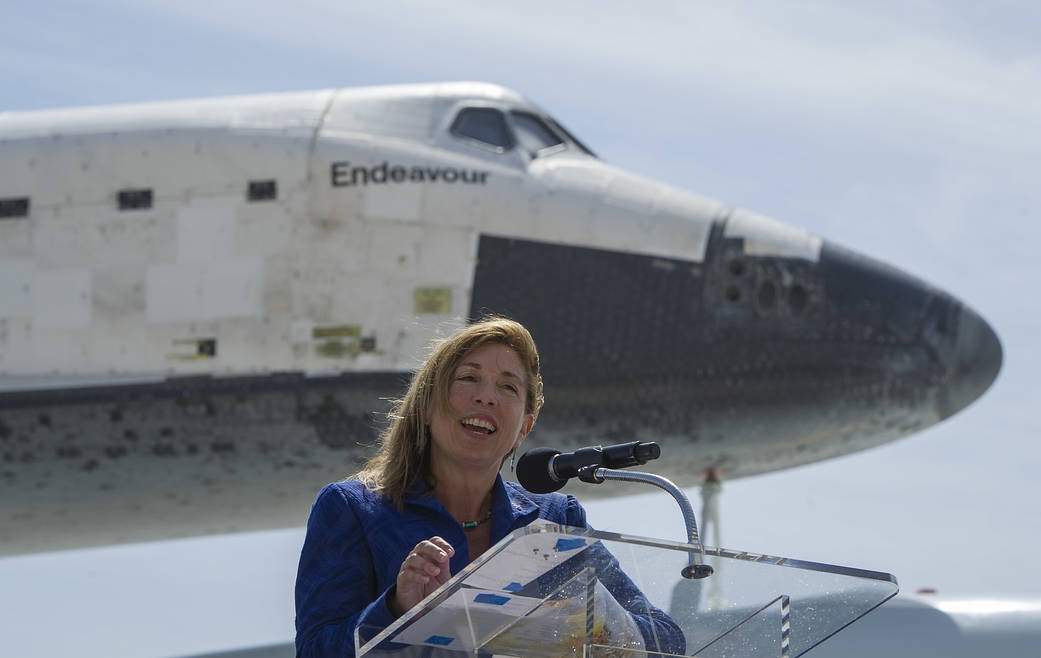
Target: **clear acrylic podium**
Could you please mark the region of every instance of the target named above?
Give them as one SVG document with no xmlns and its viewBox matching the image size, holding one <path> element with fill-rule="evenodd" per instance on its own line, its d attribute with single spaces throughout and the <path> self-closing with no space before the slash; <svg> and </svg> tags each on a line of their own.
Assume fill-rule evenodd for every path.
<svg viewBox="0 0 1041 658">
<path fill-rule="evenodd" d="M 360 656 L 696 656 L 716 658 L 775 656 L 784 658 L 800 656 L 895 595 L 899 588 L 890 574 L 709 547 L 698 550 L 687 544 L 542 523 L 516 530 L 387 628 L 358 627 L 355 634 L 356 655 Z M 689 580 L 680 575 L 692 560 L 712 565 L 716 573 L 702 580 Z"/>
</svg>

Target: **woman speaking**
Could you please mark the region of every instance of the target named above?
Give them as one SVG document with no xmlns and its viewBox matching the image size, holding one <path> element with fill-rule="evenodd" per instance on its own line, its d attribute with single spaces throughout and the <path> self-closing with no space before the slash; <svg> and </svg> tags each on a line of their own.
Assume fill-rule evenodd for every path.
<svg viewBox="0 0 1041 658">
<path fill-rule="evenodd" d="M 538 519 L 587 528 L 585 512 L 573 495 L 529 493 L 513 482 L 505 482 L 498 473 L 533 428 L 544 400 L 537 349 L 529 332 L 516 321 L 495 317 L 467 326 L 436 345 L 391 413 L 391 423 L 381 435 L 379 454 L 351 479 L 325 486 L 312 506 L 296 582 L 297 656 L 354 656 L 354 629 L 386 627 L 512 531 Z M 632 614 L 648 648 L 657 646 L 656 638 L 682 636 L 670 618 L 647 602 L 612 560 L 615 572 L 613 596 Z"/>
</svg>

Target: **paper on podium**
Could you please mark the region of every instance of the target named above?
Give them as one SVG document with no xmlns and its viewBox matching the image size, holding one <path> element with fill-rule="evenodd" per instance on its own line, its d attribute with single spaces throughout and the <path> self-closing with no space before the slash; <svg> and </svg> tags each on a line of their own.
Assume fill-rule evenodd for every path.
<svg viewBox="0 0 1041 658">
<path fill-rule="evenodd" d="M 508 546 L 496 555 L 496 569 L 480 569 L 480 560 L 471 566 L 477 567 L 466 580 L 468 586 L 458 590 L 397 634 L 396 642 L 416 645 L 469 650 L 479 647 L 493 634 L 530 613 L 544 601 L 540 598 L 518 595 L 517 592 L 588 547 L 590 542 L 580 537 L 561 537 L 550 534 L 534 534 L 528 536 L 528 541 Z M 537 521 L 530 525 L 555 526 L 545 521 Z"/>
<path fill-rule="evenodd" d="M 565 595 L 558 598 L 542 599 L 474 588 L 465 588 L 454 593 L 439 605 L 398 634 L 394 641 L 399 643 L 468 652 L 481 648 L 500 654 L 524 655 L 537 646 L 540 653 L 549 652 L 558 655 L 571 654 L 579 650 L 585 637 L 587 606 L 583 596 Z M 595 583 L 594 601 L 596 624 L 590 629 L 599 642 L 643 649 L 642 639 L 634 623 L 600 583 Z M 579 583 L 572 595 L 586 589 L 585 583 Z"/>
<path fill-rule="evenodd" d="M 468 584 L 478 588 L 516 592 L 577 554 L 590 545 L 590 541 L 582 537 L 562 537 L 551 534 L 531 534 L 526 537 L 526 541 L 512 543 L 495 555 L 497 569 L 478 569 L 466 579 Z M 530 524 L 529 528 L 545 527 L 554 528 L 559 526 L 542 520 L 537 520 Z M 482 561 L 479 557 L 477 565 Z"/>
<path fill-rule="evenodd" d="M 435 608 L 406 628 L 394 640 L 405 644 L 452 648 L 459 650 L 471 650 L 480 646 L 486 637 L 514 619 L 522 617 L 539 605 L 540 599 L 518 596 L 503 592 L 471 588 L 466 588 L 457 591 Z"/>
</svg>

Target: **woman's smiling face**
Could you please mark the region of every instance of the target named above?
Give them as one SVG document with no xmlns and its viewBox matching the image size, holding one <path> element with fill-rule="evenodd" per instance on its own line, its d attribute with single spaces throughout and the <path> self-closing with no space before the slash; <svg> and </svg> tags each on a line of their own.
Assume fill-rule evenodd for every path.
<svg viewBox="0 0 1041 658">
<path fill-rule="evenodd" d="M 455 370 L 449 390 L 447 411 L 435 408 L 429 419 L 431 435 L 431 467 L 434 471 L 452 465 L 465 467 L 482 466 L 497 471 L 505 455 L 520 444 L 534 425 L 534 416 L 526 411 L 527 386 L 525 369 L 514 350 L 500 343 L 489 342 L 479 346 L 464 356 Z"/>
</svg>

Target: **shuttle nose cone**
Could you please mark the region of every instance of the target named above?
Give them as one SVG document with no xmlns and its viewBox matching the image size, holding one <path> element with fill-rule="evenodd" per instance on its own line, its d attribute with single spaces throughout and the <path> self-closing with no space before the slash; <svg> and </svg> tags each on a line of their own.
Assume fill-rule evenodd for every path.
<svg viewBox="0 0 1041 658">
<path fill-rule="evenodd" d="M 996 379 L 1003 361 L 1003 350 L 998 336 L 989 324 L 973 310 L 961 304 L 957 304 L 957 311 L 954 344 L 949 361 L 950 378 L 938 397 L 938 411 L 943 419 L 967 406 L 985 392 Z"/>
<path fill-rule="evenodd" d="M 821 253 L 822 274 L 829 312 L 844 326 L 851 326 L 871 337 L 860 344 L 875 342 L 880 349 L 860 351 L 862 366 L 873 360 L 883 376 L 891 404 L 925 411 L 930 407 L 935 422 L 947 418 L 970 404 L 987 390 L 996 378 L 1002 363 L 1002 348 L 996 333 L 982 317 L 949 294 L 896 268 L 826 242 Z"/>
</svg>

